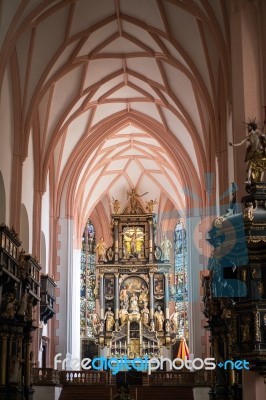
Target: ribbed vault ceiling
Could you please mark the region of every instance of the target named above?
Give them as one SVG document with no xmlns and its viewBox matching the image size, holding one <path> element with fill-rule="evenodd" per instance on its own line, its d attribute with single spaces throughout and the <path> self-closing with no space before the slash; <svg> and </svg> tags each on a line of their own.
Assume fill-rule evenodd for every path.
<svg viewBox="0 0 266 400">
<path fill-rule="evenodd" d="M 129 0 L 9 1 L 2 1 L 2 26 L 1 37 L 2 51 L 0 61 L 1 82 L 7 68 L 16 84 L 13 88 L 15 108 L 22 127 L 18 141 L 22 142 L 23 156 L 26 158 L 30 134 L 33 138 L 35 158 L 39 161 L 37 180 L 42 191 L 46 190 L 48 171 L 53 190 L 55 212 L 74 216 L 81 231 L 87 217 L 98 207 L 109 216 L 112 198 L 119 199 L 125 206 L 127 189 L 135 187 L 139 193 L 150 192 L 141 200 L 157 199 L 156 211 L 163 213 L 168 202 L 182 213 L 190 204 L 189 192 L 196 193 L 195 197 L 204 199 L 203 186 L 204 176 L 211 168 L 210 145 L 213 153 L 217 144 L 215 134 L 219 129 L 219 105 L 225 97 L 229 96 L 230 79 L 228 54 L 229 36 L 226 2 L 217 0 Z"/>
</svg>

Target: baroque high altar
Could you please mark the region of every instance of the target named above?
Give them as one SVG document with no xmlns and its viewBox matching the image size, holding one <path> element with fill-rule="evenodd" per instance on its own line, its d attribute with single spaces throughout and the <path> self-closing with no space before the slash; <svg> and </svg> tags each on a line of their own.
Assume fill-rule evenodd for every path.
<svg viewBox="0 0 266 400">
<path fill-rule="evenodd" d="M 111 228 L 113 240 L 113 245 L 108 249 L 102 237 L 96 247 L 97 258 L 96 273 L 97 277 L 94 291 L 97 307 L 91 312 L 89 320 L 91 324 L 95 341 L 101 348 L 105 349 L 107 357 L 115 356 L 119 358 L 125 355 L 129 358 L 142 357 L 146 355 L 150 357 L 161 355 L 163 346 L 167 347 L 176 342 L 179 313 L 175 307 L 175 312 L 170 316 L 169 309 L 170 251 L 172 244 L 165 236 L 160 247 L 155 242 L 156 228 L 156 219 L 152 209 L 156 201 L 150 200 L 147 204 L 146 213 L 138 200 L 139 194 L 133 189 L 128 192 L 129 201 L 124 210 L 120 213 L 120 203 L 117 199 L 113 201 L 113 213 L 111 217 Z M 96 308 L 100 311 L 96 314 Z"/>
</svg>

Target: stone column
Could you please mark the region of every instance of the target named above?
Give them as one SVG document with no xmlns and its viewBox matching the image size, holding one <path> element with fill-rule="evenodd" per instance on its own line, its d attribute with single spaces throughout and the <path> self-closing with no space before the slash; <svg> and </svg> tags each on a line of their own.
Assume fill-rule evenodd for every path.
<svg viewBox="0 0 266 400">
<path fill-rule="evenodd" d="M 154 316 L 154 282 L 153 277 L 154 279 L 154 274 L 155 273 L 151 272 L 149 274 L 149 287 L 150 305 L 150 321 L 153 322 Z"/>
<path fill-rule="evenodd" d="M 119 258 L 119 238 L 118 225 L 118 221 L 116 218 L 114 221 L 114 244 L 115 250 L 114 248 L 115 254 L 115 262 L 118 262 Z"/>
<path fill-rule="evenodd" d="M 152 263 L 153 261 L 153 238 L 154 240 L 153 235 L 153 220 L 151 219 L 148 220 L 149 226 L 148 236 L 149 242 L 149 262 Z"/>
<path fill-rule="evenodd" d="M 100 315 L 101 323 L 104 319 L 104 311 L 105 307 L 104 290 L 104 275 L 102 274 L 100 274 Z"/>
<path fill-rule="evenodd" d="M 115 286 L 114 284 L 115 290 L 114 300 L 115 308 L 114 312 L 115 316 L 115 325 L 117 329 L 119 325 L 119 275 L 117 272 L 115 275 Z"/>
</svg>

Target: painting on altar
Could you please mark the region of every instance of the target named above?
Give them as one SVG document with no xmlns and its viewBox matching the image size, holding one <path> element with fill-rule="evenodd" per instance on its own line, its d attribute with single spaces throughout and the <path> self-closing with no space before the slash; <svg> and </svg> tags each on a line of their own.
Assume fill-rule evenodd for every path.
<svg viewBox="0 0 266 400">
<path fill-rule="evenodd" d="M 155 274 L 154 277 L 154 294 L 157 295 L 163 295 L 164 293 L 164 278 L 163 274 Z"/>
</svg>

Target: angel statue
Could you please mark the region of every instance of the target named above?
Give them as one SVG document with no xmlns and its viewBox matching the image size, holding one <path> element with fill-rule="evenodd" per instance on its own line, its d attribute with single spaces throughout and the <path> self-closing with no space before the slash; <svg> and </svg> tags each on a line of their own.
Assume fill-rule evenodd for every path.
<svg viewBox="0 0 266 400">
<path fill-rule="evenodd" d="M 153 213 L 153 209 L 155 204 L 159 204 L 158 203 L 156 200 L 156 199 L 154 200 L 146 201 L 146 209 L 149 213 Z"/>
<path fill-rule="evenodd" d="M 112 202 L 114 213 L 115 214 L 119 214 L 120 206 L 120 201 L 116 199 L 115 200 L 112 196 L 113 204 Z"/>
<path fill-rule="evenodd" d="M 143 193 L 145 194 L 139 195 L 136 191 L 136 189 L 132 189 L 131 191 L 127 191 L 127 197 L 130 198 L 130 211 L 132 214 L 136 214 L 137 212 L 137 197 L 141 197 L 148 193 L 149 192 Z"/>
</svg>

